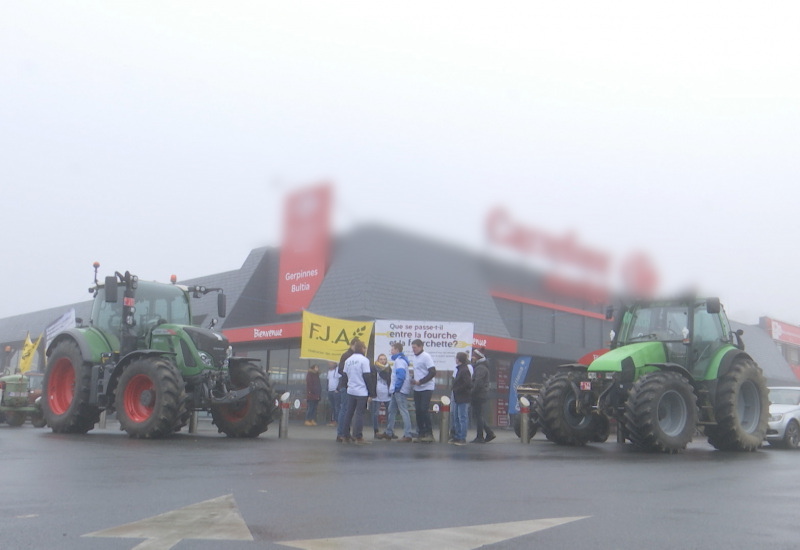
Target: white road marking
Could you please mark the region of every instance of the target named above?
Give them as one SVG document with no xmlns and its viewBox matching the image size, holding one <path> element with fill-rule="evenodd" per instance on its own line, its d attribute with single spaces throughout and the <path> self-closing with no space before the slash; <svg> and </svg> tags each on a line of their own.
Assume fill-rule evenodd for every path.
<svg viewBox="0 0 800 550">
<path fill-rule="evenodd" d="M 237 540 L 254 541 L 253 537 L 238 510 L 233 495 L 225 495 L 139 521 L 83 535 L 87 537 L 130 538 L 148 539 L 135 547 L 135 550 L 169 550 L 183 539 L 206 540 Z"/>
<path fill-rule="evenodd" d="M 440 550 L 444 548 L 451 550 L 473 550 L 488 544 L 493 544 L 586 518 L 591 516 L 551 518 L 513 522 L 393 533 L 321 539 L 315 539 L 277 542 L 277 544 L 305 550 L 371 550 L 375 548 L 390 549 Z"/>
</svg>

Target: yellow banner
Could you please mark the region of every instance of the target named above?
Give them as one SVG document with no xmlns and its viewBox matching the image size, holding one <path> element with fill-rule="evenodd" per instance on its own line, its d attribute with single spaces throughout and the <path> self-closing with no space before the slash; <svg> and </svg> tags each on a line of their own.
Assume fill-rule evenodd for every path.
<svg viewBox="0 0 800 550">
<path fill-rule="evenodd" d="M 20 373 L 25 373 L 30 369 L 35 352 L 38 347 L 42 337 L 42 335 L 40 335 L 35 344 L 31 340 L 28 332 L 22 351 L 19 364 L 19 369 Z"/>
<path fill-rule="evenodd" d="M 357 337 L 368 345 L 372 333 L 374 322 L 370 321 L 351 321 L 317 315 L 303 310 L 301 349 L 301 358 L 308 359 L 318 359 L 338 362 L 342 354 L 349 348 L 350 342 L 353 338 Z"/>
</svg>

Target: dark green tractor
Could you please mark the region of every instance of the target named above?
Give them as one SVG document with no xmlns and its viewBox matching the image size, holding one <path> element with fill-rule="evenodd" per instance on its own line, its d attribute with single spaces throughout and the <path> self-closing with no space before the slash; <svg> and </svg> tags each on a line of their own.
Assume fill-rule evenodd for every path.
<svg viewBox="0 0 800 550">
<path fill-rule="evenodd" d="M 760 368 L 744 350 L 741 331 L 733 332 L 718 298 L 639 301 L 619 312 L 612 335 L 611 350 L 587 365 L 566 365 L 545 383 L 535 404 L 543 432 L 549 440 L 566 445 L 581 445 L 597 439 L 598 433 L 608 429 L 609 419 L 616 419 L 619 441 L 629 440 L 633 445 L 644 450 L 670 453 L 681 452 L 700 429 L 715 448 L 728 451 L 752 451 L 760 447 L 767 431 L 769 401 L 766 381 Z"/>
<path fill-rule="evenodd" d="M 117 273 L 98 284 L 95 266 L 94 302 L 89 326 L 62 331 L 48 347 L 42 405 L 48 425 L 57 433 L 87 433 L 97 423 L 102 411 L 115 412 L 122 429 L 134 438 L 160 438 L 178 431 L 187 424 L 193 411 L 209 410 L 218 430 L 230 437 L 256 437 L 265 431 L 277 412 L 274 392 L 265 372 L 255 360 L 233 356 L 227 337 L 208 329 L 192 326 L 191 297 L 200 298 L 211 292 L 218 292 L 218 315 L 225 316 L 225 296 L 220 289 L 140 281 L 135 275 Z"/>
</svg>

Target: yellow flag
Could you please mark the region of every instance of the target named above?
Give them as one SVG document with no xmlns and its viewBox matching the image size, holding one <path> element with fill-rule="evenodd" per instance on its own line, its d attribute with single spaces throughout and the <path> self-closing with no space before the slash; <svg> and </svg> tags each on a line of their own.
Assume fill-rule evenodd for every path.
<svg viewBox="0 0 800 550">
<path fill-rule="evenodd" d="M 357 337 L 368 345 L 372 333 L 374 321 L 351 321 L 317 315 L 303 310 L 303 330 L 301 342 L 301 358 L 310 359 L 320 359 L 338 362 L 342 354 L 349 348 L 350 342 L 353 338 Z"/>
<path fill-rule="evenodd" d="M 40 335 L 35 344 L 31 341 L 29 332 L 28 332 L 25 343 L 24 343 L 19 364 L 20 373 L 25 373 L 30 369 L 33 358 L 43 335 Z"/>
</svg>

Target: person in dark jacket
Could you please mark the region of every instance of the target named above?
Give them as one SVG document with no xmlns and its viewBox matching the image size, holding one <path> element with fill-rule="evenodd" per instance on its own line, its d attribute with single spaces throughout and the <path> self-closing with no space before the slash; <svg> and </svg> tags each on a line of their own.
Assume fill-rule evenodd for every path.
<svg viewBox="0 0 800 550">
<path fill-rule="evenodd" d="M 471 402 L 477 430 L 476 438 L 471 442 L 476 443 L 487 443 L 493 440 L 496 436 L 494 432 L 488 425 L 485 420 L 485 406 L 488 400 L 489 378 L 489 374 L 488 363 L 482 351 L 476 349 L 472 351 L 473 378 Z"/>
<path fill-rule="evenodd" d="M 455 438 L 453 443 L 456 445 L 465 445 L 468 425 L 469 413 L 469 406 L 471 399 L 472 382 L 468 365 L 468 357 L 466 353 L 459 351 L 456 355 L 456 375 L 452 390 L 455 402 L 454 413 L 455 411 Z"/>
<path fill-rule="evenodd" d="M 321 386 L 319 368 L 317 364 L 313 364 L 308 370 L 306 377 L 306 390 L 307 410 L 305 426 L 317 426 L 316 419 L 317 407 L 321 397 Z"/>
</svg>

